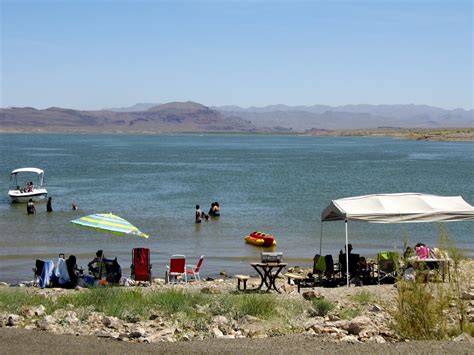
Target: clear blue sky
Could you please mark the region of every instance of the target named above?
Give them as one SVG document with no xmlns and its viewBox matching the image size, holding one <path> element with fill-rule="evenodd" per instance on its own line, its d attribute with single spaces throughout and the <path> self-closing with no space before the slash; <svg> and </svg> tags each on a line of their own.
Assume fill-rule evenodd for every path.
<svg viewBox="0 0 474 355">
<path fill-rule="evenodd" d="M 261 106 L 280 103 L 294 105 L 327 104 L 332 105 L 365 103 L 374 104 L 416 103 L 449 108 L 461 107 L 469 109 L 473 107 L 473 5 L 472 1 L 295 1 L 83 1 L 79 0 L 47 1 L 1 0 L 1 106 L 33 106 L 39 108 L 54 106 L 87 109 L 133 105 L 138 102 L 196 101 L 208 105 Z"/>
</svg>

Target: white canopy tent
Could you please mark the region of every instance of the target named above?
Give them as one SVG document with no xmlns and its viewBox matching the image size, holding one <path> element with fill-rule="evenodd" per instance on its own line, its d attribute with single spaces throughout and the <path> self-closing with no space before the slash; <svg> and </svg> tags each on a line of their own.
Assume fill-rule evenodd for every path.
<svg viewBox="0 0 474 355">
<path fill-rule="evenodd" d="M 348 245 L 348 221 L 363 221 L 371 223 L 411 223 L 434 222 L 447 222 L 469 220 L 474 220 L 474 207 L 469 204 L 460 196 L 440 196 L 415 193 L 399 193 L 395 194 L 379 194 L 345 198 L 331 201 L 330 205 L 321 213 L 321 222 L 345 220 L 346 250 Z M 346 252 L 347 282 L 349 286 L 349 268 L 348 253 Z M 320 248 L 320 255 L 322 250 L 322 225 L 321 225 Z"/>
</svg>

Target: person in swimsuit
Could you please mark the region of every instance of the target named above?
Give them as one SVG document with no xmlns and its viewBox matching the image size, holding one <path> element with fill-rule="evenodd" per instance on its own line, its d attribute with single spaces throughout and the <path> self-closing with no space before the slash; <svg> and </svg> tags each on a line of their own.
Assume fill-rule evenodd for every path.
<svg viewBox="0 0 474 355">
<path fill-rule="evenodd" d="M 27 214 L 36 214 L 36 209 L 32 199 L 29 199 L 28 203 L 27 204 Z"/>
</svg>

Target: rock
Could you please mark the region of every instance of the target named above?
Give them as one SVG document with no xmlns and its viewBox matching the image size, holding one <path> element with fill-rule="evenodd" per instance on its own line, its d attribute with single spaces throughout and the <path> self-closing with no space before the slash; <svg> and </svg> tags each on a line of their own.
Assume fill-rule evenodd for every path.
<svg viewBox="0 0 474 355">
<path fill-rule="evenodd" d="M 10 285 L 8 283 L 4 282 L 0 282 L 0 287 L 9 287 Z"/>
<path fill-rule="evenodd" d="M 321 294 L 313 290 L 310 290 L 303 292 L 302 295 L 304 299 L 309 300 L 316 299 L 320 299 L 324 298 Z"/>
<path fill-rule="evenodd" d="M 64 322 L 67 324 L 72 325 L 70 324 L 75 324 L 79 323 L 79 320 L 75 312 L 73 311 L 67 311 L 66 315 L 64 318 Z"/>
<path fill-rule="evenodd" d="M 201 289 L 201 293 L 206 294 L 220 294 L 221 292 L 221 290 L 219 288 L 215 287 L 204 287 Z"/>
<path fill-rule="evenodd" d="M 462 300 L 474 300 L 474 292 L 468 292 L 464 291 L 466 292 L 462 292 L 461 297 Z"/>
<path fill-rule="evenodd" d="M 220 315 L 221 316 L 217 316 L 212 319 L 212 323 L 218 326 L 228 325 L 229 324 L 229 320 L 224 316 Z"/>
<path fill-rule="evenodd" d="M 240 326 L 246 325 L 250 324 L 253 324 L 260 321 L 258 318 L 250 315 L 245 315 L 240 318 L 239 317 L 238 324 Z"/>
<path fill-rule="evenodd" d="M 196 313 L 202 315 L 207 315 L 207 314 L 209 310 L 209 305 L 202 305 L 196 304 L 195 309 L 196 309 Z"/>
<path fill-rule="evenodd" d="M 159 278 L 154 278 L 153 281 L 155 284 L 160 285 L 164 285 L 165 283 L 165 279 Z"/>
<path fill-rule="evenodd" d="M 382 344 L 386 343 L 386 341 L 382 336 L 378 335 L 375 336 L 371 337 L 370 337 L 367 342 L 374 343 Z"/>
<path fill-rule="evenodd" d="M 321 333 L 326 333 L 324 334 L 330 333 L 334 333 L 338 334 L 341 333 L 341 330 L 338 328 L 331 326 L 326 326 L 322 329 Z"/>
<path fill-rule="evenodd" d="M 329 314 L 328 317 L 329 321 L 339 321 L 340 319 L 337 315 L 331 314 Z"/>
<path fill-rule="evenodd" d="M 46 315 L 43 320 L 48 323 L 50 324 L 54 324 L 56 321 L 54 317 L 50 315 Z"/>
<path fill-rule="evenodd" d="M 116 317 L 104 316 L 102 319 L 102 324 L 108 328 L 117 329 L 119 329 L 118 328 L 120 324 L 120 320 L 117 318 Z"/>
<path fill-rule="evenodd" d="M 132 323 L 138 323 L 140 320 L 141 319 L 139 315 L 129 314 L 124 318 L 129 322 Z"/>
<path fill-rule="evenodd" d="M 99 330 L 101 331 L 96 332 L 95 335 L 96 336 L 99 338 L 117 338 L 116 334 L 105 331 Z"/>
<path fill-rule="evenodd" d="M 218 338 L 222 338 L 224 335 L 221 330 L 217 327 L 216 327 L 211 330 L 211 335 L 212 333 L 213 337 Z"/>
<path fill-rule="evenodd" d="M 343 329 L 343 330 L 348 331 L 350 327 L 350 321 L 346 320 L 337 320 L 339 321 L 329 322 L 331 323 L 326 323 L 326 325 L 332 326 Z"/>
<path fill-rule="evenodd" d="M 228 277 L 228 275 L 225 271 L 222 271 L 219 273 L 221 276 Z"/>
<path fill-rule="evenodd" d="M 37 328 L 43 331 L 48 331 L 52 329 L 51 323 L 43 319 L 44 320 L 37 320 L 36 323 Z"/>
<path fill-rule="evenodd" d="M 341 343 L 342 342 L 353 343 L 361 343 L 355 335 L 344 335 L 344 336 L 340 338 Z"/>
<path fill-rule="evenodd" d="M 324 325 L 320 324 L 314 324 L 308 329 L 314 332 L 315 334 L 319 334 L 323 333 L 325 328 Z"/>
<path fill-rule="evenodd" d="M 130 333 L 128 335 L 129 338 L 135 338 L 146 337 L 146 331 L 142 328 L 138 327 L 130 331 Z"/>
<path fill-rule="evenodd" d="M 307 330 L 311 329 L 314 325 L 320 326 L 324 325 L 324 319 L 321 317 L 317 317 L 319 318 L 315 318 L 308 321 L 303 325 L 304 329 Z"/>
<path fill-rule="evenodd" d="M 157 322 L 160 322 L 161 321 L 161 317 L 159 315 L 155 314 L 151 314 L 149 317 L 149 320 L 153 320 Z"/>
<path fill-rule="evenodd" d="M 467 342 L 471 343 L 474 342 L 474 338 L 468 334 L 466 333 L 462 333 L 462 334 L 452 339 L 453 341 L 460 342 Z"/>
<path fill-rule="evenodd" d="M 266 334 L 256 334 L 252 336 L 252 338 L 259 339 L 269 338 L 268 337 L 268 335 Z"/>
<path fill-rule="evenodd" d="M 368 317 L 364 316 L 359 316 L 351 320 L 347 330 L 352 334 L 357 335 L 361 332 L 363 328 L 367 327 L 371 322 L 371 321 Z"/>
<path fill-rule="evenodd" d="M 228 334 L 230 335 L 224 335 L 221 337 L 219 338 L 222 339 L 235 339 L 235 336 L 233 335 Z"/>
<path fill-rule="evenodd" d="M 14 314 L 10 314 L 7 319 L 6 326 L 7 326 L 11 327 L 20 325 L 21 321 L 22 321 L 22 317 L 18 315 Z"/>
<path fill-rule="evenodd" d="M 376 304 L 373 304 L 369 309 L 369 311 L 376 313 L 378 313 L 384 310 L 383 309 L 381 306 L 380 306 Z"/>
</svg>

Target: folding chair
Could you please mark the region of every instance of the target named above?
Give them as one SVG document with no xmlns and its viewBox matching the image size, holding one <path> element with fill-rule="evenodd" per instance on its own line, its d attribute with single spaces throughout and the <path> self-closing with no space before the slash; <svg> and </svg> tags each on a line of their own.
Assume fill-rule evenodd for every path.
<svg viewBox="0 0 474 355">
<path fill-rule="evenodd" d="M 204 255 L 202 255 L 199 260 L 197 265 L 186 265 L 186 273 L 192 275 L 191 277 L 192 277 L 197 281 L 201 281 L 199 271 L 204 259 Z"/>
<path fill-rule="evenodd" d="M 150 249 L 146 248 L 133 248 L 132 253 L 131 278 L 136 281 L 147 281 L 152 282 L 152 266 L 150 262 Z"/>
<path fill-rule="evenodd" d="M 379 285 L 382 280 L 388 279 L 395 282 L 397 276 L 397 272 L 399 268 L 399 253 L 392 251 L 384 251 L 377 254 L 378 274 L 378 281 Z"/>
<path fill-rule="evenodd" d="M 179 276 L 183 279 L 186 284 L 187 282 L 187 275 L 186 270 L 185 255 L 172 255 L 170 259 L 170 264 L 167 268 L 165 275 L 165 279 L 167 283 L 177 283 L 180 281 Z"/>
<path fill-rule="evenodd" d="M 37 259 L 35 263 L 35 267 L 32 269 L 34 273 L 33 284 L 34 286 L 38 286 L 41 281 L 41 276 L 44 268 L 45 262 Z"/>
</svg>

